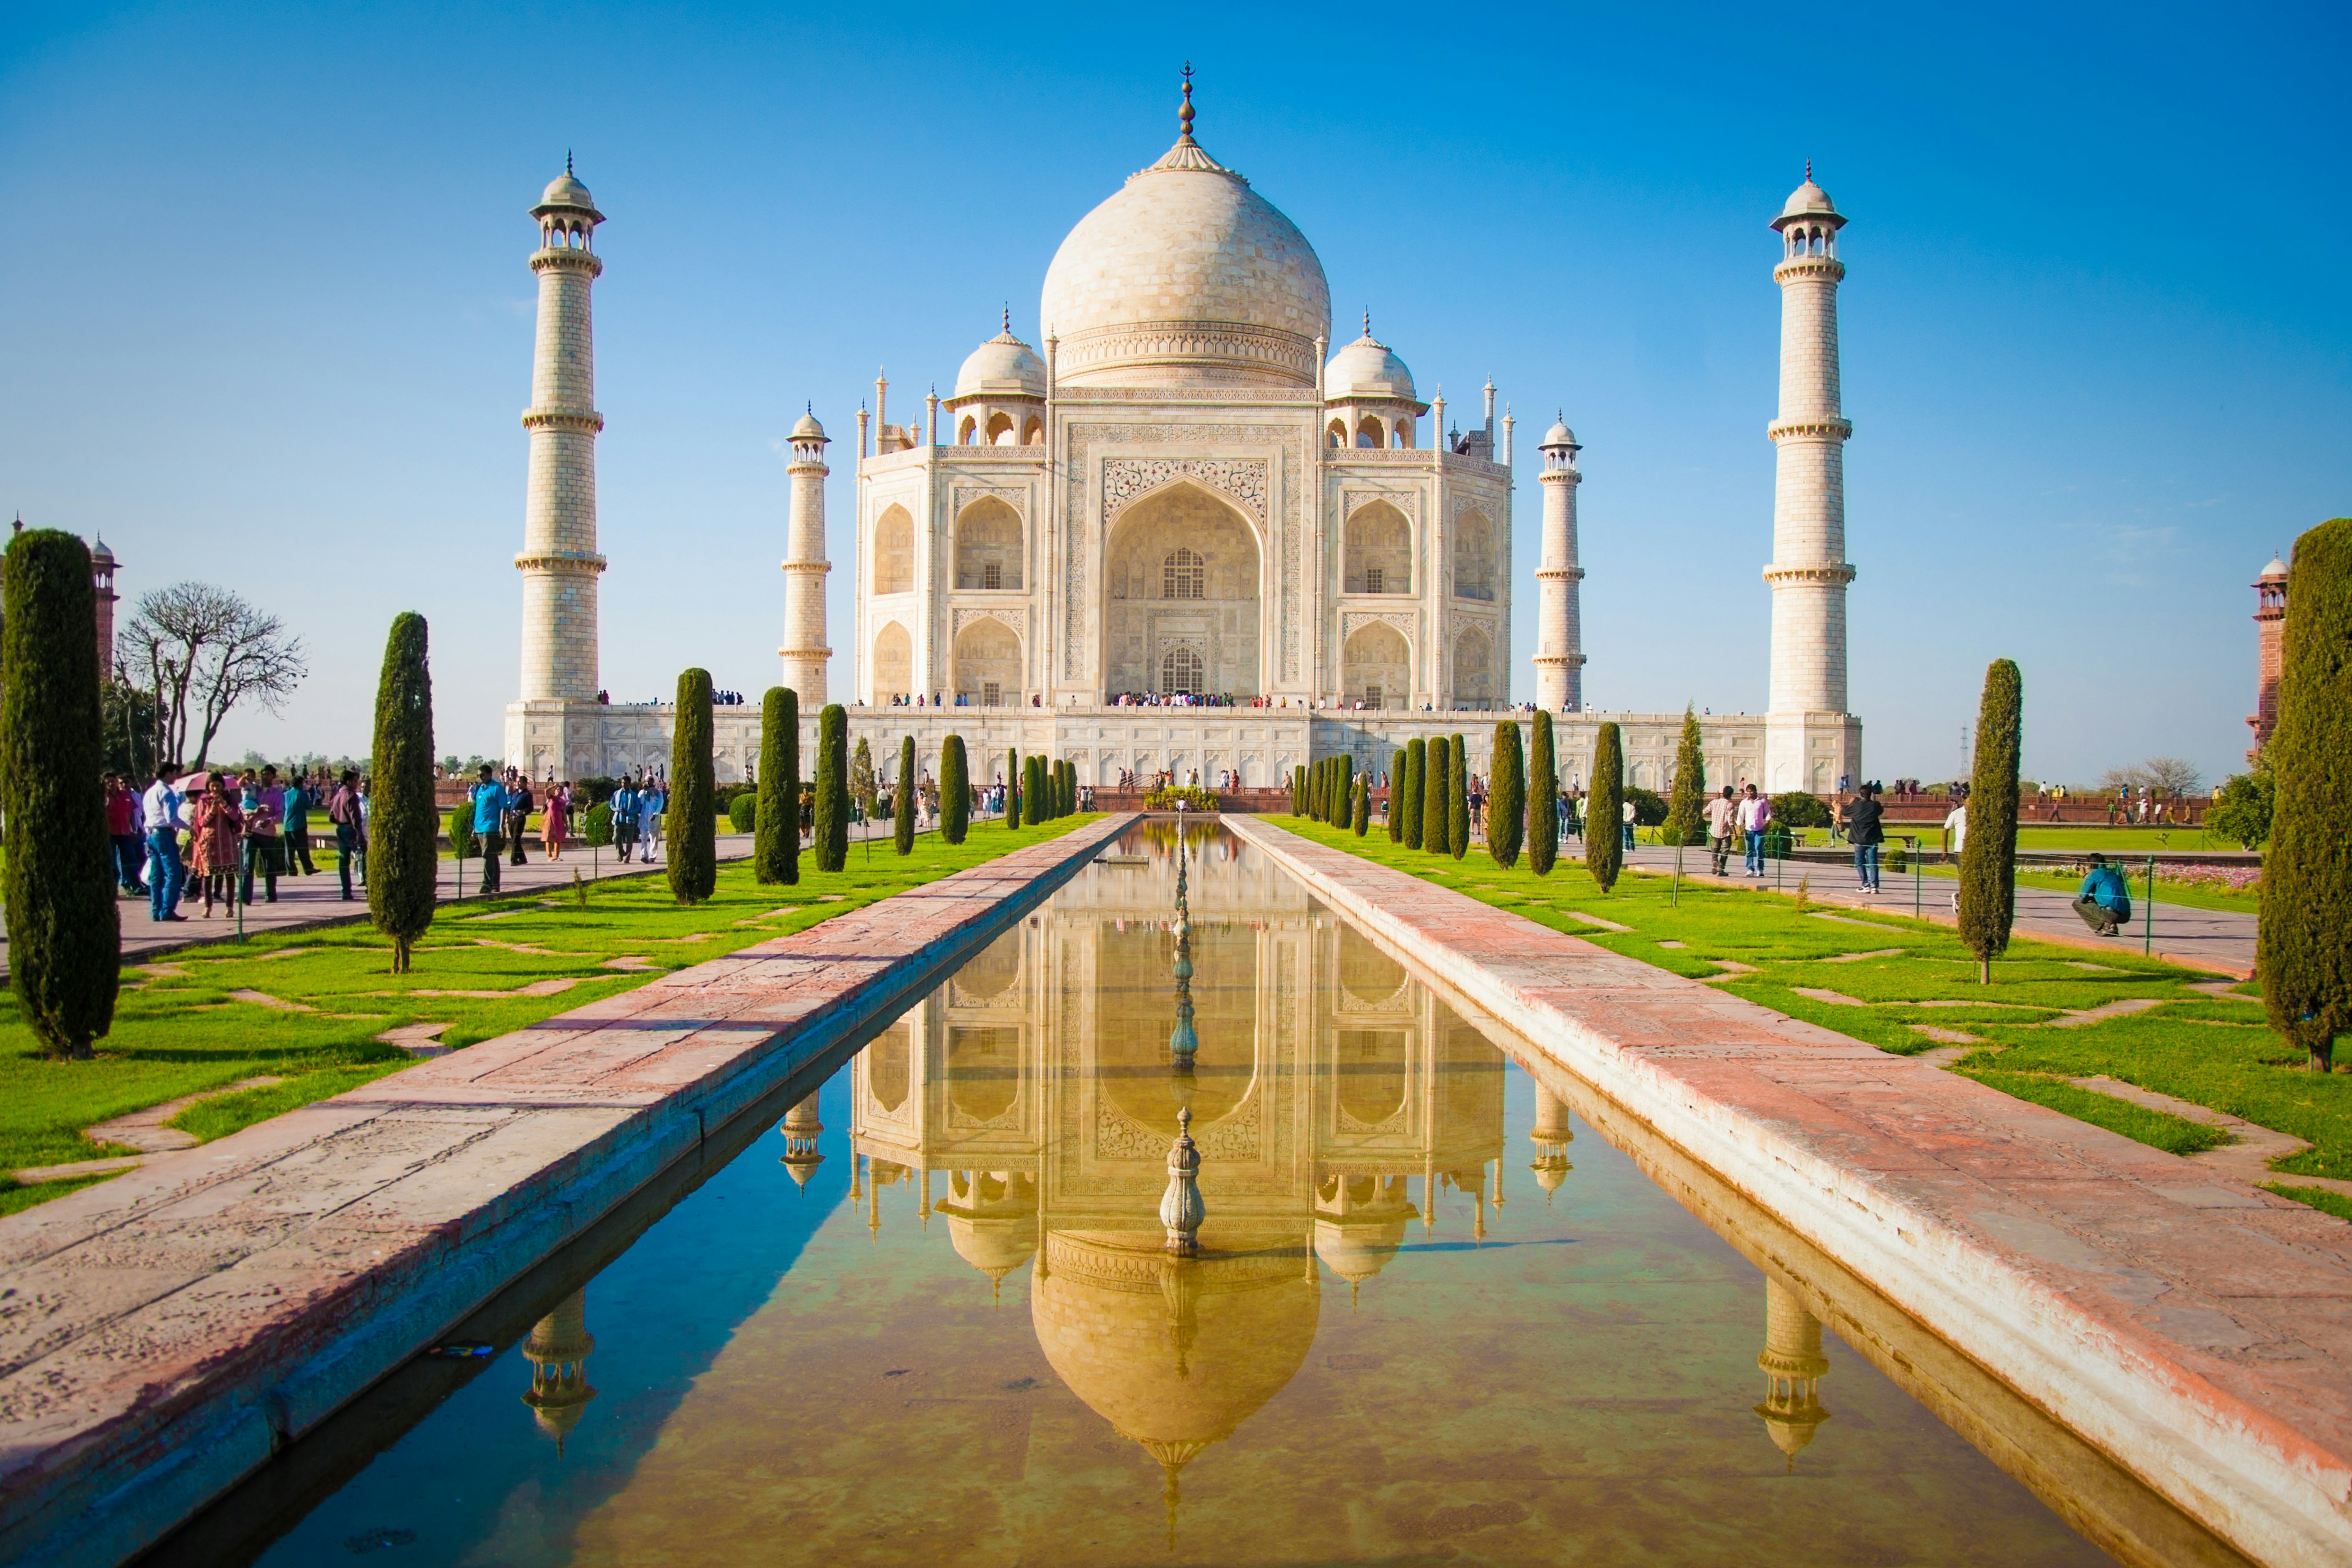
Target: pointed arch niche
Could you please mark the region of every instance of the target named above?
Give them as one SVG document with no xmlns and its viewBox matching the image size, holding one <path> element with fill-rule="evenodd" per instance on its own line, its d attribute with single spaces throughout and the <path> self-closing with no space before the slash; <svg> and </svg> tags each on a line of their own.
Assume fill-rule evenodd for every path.
<svg viewBox="0 0 2352 1568">
<path fill-rule="evenodd" d="M 1201 692 L 1251 696 L 1260 693 L 1262 617 L 1262 544 L 1248 517 L 1201 485 L 1180 480 L 1129 504 L 1114 527 L 1106 550 L 1104 678 L 1106 695 L 1160 690 L 1161 674 L 1179 649 L 1199 656 Z M 1190 672 L 1191 659 L 1175 661 Z"/>
</svg>

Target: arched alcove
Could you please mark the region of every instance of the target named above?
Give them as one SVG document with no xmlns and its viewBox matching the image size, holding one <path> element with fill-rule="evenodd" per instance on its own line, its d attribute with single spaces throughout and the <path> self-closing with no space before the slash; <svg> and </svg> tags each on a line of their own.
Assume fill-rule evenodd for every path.
<svg viewBox="0 0 2352 1568">
<path fill-rule="evenodd" d="M 1490 602 L 1495 599 L 1497 551 L 1494 527 L 1482 512 L 1473 510 L 1464 511 L 1456 520 L 1454 531 L 1454 592 L 1457 597 Z"/>
<path fill-rule="evenodd" d="M 1157 691 L 1168 654 L 1182 647 L 1202 658 L 1201 691 L 1248 696 L 1259 691 L 1260 547 L 1255 529 L 1235 508 L 1200 486 L 1179 482 L 1131 504 L 1117 524 L 1106 551 L 1105 679 L 1108 693 Z"/>
<path fill-rule="evenodd" d="M 887 705 L 895 698 L 911 695 L 912 641 L 906 628 L 896 621 L 886 622 L 873 640 L 872 696 L 877 705 Z"/>
<path fill-rule="evenodd" d="M 1496 697 L 1492 639 L 1481 629 L 1470 626 L 1460 633 L 1454 645 L 1454 679 L 1455 701 L 1475 704 L 1493 701 Z"/>
<path fill-rule="evenodd" d="M 1393 626 L 1380 621 L 1359 626 L 1345 641 L 1342 652 L 1342 693 L 1349 700 L 1362 700 L 1377 708 L 1401 709 L 1409 706 L 1412 688 L 1410 649 L 1403 636 Z"/>
<path fill-rule="evenodd" d="M 1375 500 L 1361 507 L 1346 519 L 1342 591 L 1352 594 L 1370 593 L 1409 595 L 1412 592 L 1412 553 L 1411 524 L 1402 512 L 1390 502 Z"/>
<path fill-rule="evenodd" d="M 1019 703 L 1024 687 L 1022 651 L 1018 636 L 1001 620 L 985 616 L 972 619 L 956 634 L 952 647 L 954 689 L 968 702 L 986 706 Z"/>
<path fill-rule="evenodd" d="M 911 517 L 903 507 L 894 504 L 886 509 L 876 521 L 873 537 L 873 592 L 878 595 L 909 592 L 913 587 L 913 530 Z"/>
<path fill-rule="evenodd" d="M 955 587 L 967 590 L 1019 589 L 1023 586 L 1024 543 L 1022 521 L 1018 512 L 1003 500 L 984 496 L 966 506 L 957 517 L 954 528 Z"/>
</svg>

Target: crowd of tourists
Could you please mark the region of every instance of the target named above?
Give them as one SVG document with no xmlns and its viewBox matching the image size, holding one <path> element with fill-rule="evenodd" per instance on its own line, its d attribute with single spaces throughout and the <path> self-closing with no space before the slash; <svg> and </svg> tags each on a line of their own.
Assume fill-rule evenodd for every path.
<svg viewBox="0 0 2352 1568">
<path fill-rule="evenodd" d="M 354 883 L 365 887 L 369 782 L 354 769 L 337 776 L 299 767 L 285 777 L 275 765 L 184 772 L 175 763 L 164 763 L 143 787 L 120 773 L 107 774 L 103 787 L 115 878 L 121 896 L 148 899 L 152 921 L 181 921 L 180 903 L 201 897 L 205 919 L 253 901 L 277 902 L 280 877 L 319 875 L 313 854 L 312 818 L 321 816 L 333 828 L 342 899 L 355 899 Z"/>
<path fill-rule="evenodd" d="M 520 867 L 528 863 L 525 848 L 534 811 L 538 812 L 541 844 L 549 861 L 560 862 L 568 845 L 582 834 L 585 814 L 595 805 L 585 789 L 567 781 L 547 781 L 536 790 L 527 773 L 510 765 L 501 772 L 485 762 L 468 793 L 472 827 L 481 862 L 481 891 L 491 894 L 499 890 L 501 864 Z M 621 860 L 651 864 L 657 858 L 668 798 L 667 784 L 658 776 L 644 770 L 622 776 L 604 803 L 610 814 L 611 839 Z"/>
</svg>

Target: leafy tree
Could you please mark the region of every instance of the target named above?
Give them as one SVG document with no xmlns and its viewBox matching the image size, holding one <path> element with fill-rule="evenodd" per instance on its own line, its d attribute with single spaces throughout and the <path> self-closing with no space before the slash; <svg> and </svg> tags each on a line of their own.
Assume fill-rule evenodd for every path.
<svg viewBox="0 0 2352 1568">
<path fill-rule="evenodd" d="M 1539 709 L 1533 715 L 1528 780 L 1528 850 L 1530 868 L 1538 876 L 1548 875 L 1557 859 L 1559 845 L 1558 774 L 1553 723 L 1549 711 Z"/>
<path fill-rule="evenodd" d="M 90 1060 L 92 1041 L 110 1033 L 119 987 L 120 925 L 112 879 L 100 870 L 110 856 L 101 782 L 104 720 L 98 656 L 92 635 L 95 602 L 89 551 L 78 537 L 41 528 L 15 536 L 0 570 L 0 808 L 9 830 L 0 889 L 5 889 L 9 982 L 26 1022 L 51 1055 Z"/>
<path fill-rule="evenodd" d="M 2271 836 L 2275 794 L 2275 777 L 2264 759 L 2261 759 L 2248 773 L 2229 776 L 2219 788 L 2204 819 L 2207 834 L 2241 843 L 2242 849 L 2252 850 L 2265 843 Z"/>
<path fill-rule="evenodd" d="M 961 736 L 952 733 L 943 739 L 940 780 L 942 839 L 950 845 L 961 845 L 967 837 L 971 813 L 971 791 L 966 747 Z"/>
<path fill-rule="evenodd" d="M 1402 842 L 1409 848 L 1420 850 L 1423 844 L 1424 777 L 1427 763 L 1427 750 L 1424 739 L 1417 738 L 1409 742 L 1403 754 L 1400 776 L 1401 799 L 1393 794 L 1391 804 L 1391 816 L 1402 820 Z"/>
<path fill-rule="evenodd" d="M 118 640 L 117 658 L 129 675 L 145 686 L 157 705 L 162 755 L 172 758 L 194 757 L 191 767 L 202 770 L 223 721 L 236 706 L 250 700 L 274 714 L 308 673 L 301 639 L 288 634 L 278 618 L 253 606 L 231 591 L 201 583 L 184 582 L 144 595 Z"/>
<path fill-rule="evenodd" d="M 1621 817 L 1622 802 L 1630 801 L 1635 805 L 1634 823 L 1636 826 L 1659 827 L 1668 823 L 1671 808 L 1668 800 L 1655 792 L 1642 786 L 1628 784 L 1621 792 Z"/>
<path fill-rule="evenodd" d="M 677 686 L 668 806 L 664 816 L 666 870 L 669 886 L 677 902 L 690 906 L 708 900 L 714 891 L 717 873 L 712 683 L 707 669 L 690 668 L 681 673 Z"/>
<path fill-rule="evenodd" d="M 828 704 L 820 712 L 814 792 L 813 847 L 821 872 L 840 872 L 845 864 L 848 842 L 849 795 L 848 789 L 849 761 L 845 710 L 839 704 Z"/>
<path fill-rule="evenodd" d="M 1354 792 L 1353 829 L 1355 836 L 1360 838 L 1368 836 L 1370 813 L 1370 775 L 1367 773 L 1358 777 Z"/>
<path fill-rule="evenodd" d="M 797 693 L 780 686 L 769 688 L 764 696 L 753 858 L 755 880 L 762 884 L 793 885 L 798 882 L 800 773 Z"/>
<path fill-rule="evenodd" d="M 850 763 L 847 786 L 849 798 L 856 803 L 864 820 L 870 822 L 874 816 L 879 791 L 866 737 L 861 736 L 856 742 Z"/>
<path fill-rule="evenodd" d="M 1603 721 L 1597 732 L 1591 788 L 1586 798 L 1585 858 L 1590 872 L 1604 893 L 1612 890 L 1622 868 L 1622 809 L 1623 784 L 1623 757 L 1621 728 L 1615 721 Z"/>
<path fill-rule="evenodd" d="M 2290 563 L 2278 720 L 2264 751 L 2275 781 L 2273 835 L 2262 878 L 2256 964 L 2269 1021 L 2284 1037 L 2305 1049 L 2313 1071 L 2331 1071 L 2335 1037 L 2352 1030 L 2352 830 L 2344 817 L 2346 780 L 2352 777 L 2352 517 L 2325 522 L 2296 540 Z"/>
<path fill-rule="evenodd" d="M 446 832 L 450 841 L 453 858 L 458 862 L 478 858 L 481 852 L 479 840 L 473 825 L 475 810 L 470 799 L 451 807 L 445 820 Z"/>
<path fill-rule="evenodd" d="M 1830 806 L 1818 796 L 1807 791 L 1790 791 L 1770 797 L 1773 823 L 1778 826 L 1790 828 L 1811 827 L 1829 827 L 1835 820 Z M 1970 834 L 1974 829 L 1974 807 L 1971 802 L 1969 823 Z"/>
<path fill-rule="evenodd" d="M 1507 869 L 1517 865 L 1524 844 L 1526 832 L 1526 784 L 1519 727 L 1515 721 L 1505 720 L 1496 725 L 1486 832 L 1489 852 L 1498 865 Z"/>
<path fill-rule="evenodd" d="M 1704 815 L 1706 789 L 1704 746 L 1701 727 L 1691 705 L 1686 706 L 1678 748 L 1671 797 L 1664 825 L 1666 829 L 1665 842 L 1671 845 L 1696 845 L 1704 842 L 1706 837 Z"/>
<path fill-rule="evenodd" d="M 1458 861 L 1470 852 L 1470 758 L 1460 736 L 1454 736 L 1446 744 L 1446 846 Z"/>
<path fill-rule="evenodd" d="M 1990 962 L 2006 950 L 2013 916 L 2021 731 L 2021 677 L 2017 664 L 2003 658 L 1989 666 L 1982 694 L 1968 806 L 1967 831 L 1959 865 L 1958 930 L 1963 942 L 1979 960 L 1980 983 L 1990 984 Z"/>
<path fill-rule="evenodd" d="M 404 612 L 393 621 L 379 683 L 372 754 L 372 788 L 368 839 L 368 892 L 372 921 L 394 942 L 393 973 L 408 973 L 414 942 L 432 924 L 436 893 L 439 826 L 434 795 L 431 681 L 427 659 L 428 628 L 423 616 Z"/>
<path fill-rule="evenodd" d="M 593 847 L 609 847 L 613 841 L 612 810 L 609 802 L 599 802 L 590 807 L 582 818 L 583 840 Z M 740 831 L 751 831 L 749 807 L 756 805 L 756 797 L 746 795 L 739 798 L 730 807 L 730 818 L 737 821 Z M 736 807 L 745 808 L 738 815 Z"/>
<path fill-rule="evenodd" d="M 915 744 L 913 736 L 902 737 L 893 795 L 893 835 L 896 852 L 903 856 L 912 853 L 919 803 Z"/>
</svg>

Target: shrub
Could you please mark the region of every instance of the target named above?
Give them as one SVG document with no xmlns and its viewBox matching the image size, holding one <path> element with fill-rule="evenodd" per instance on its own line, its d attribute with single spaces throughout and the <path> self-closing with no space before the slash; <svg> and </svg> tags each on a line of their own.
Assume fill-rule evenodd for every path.
<svg viewBox="0 0 2352 1568">
<path fill-rule="evenodd" d="M 1833 825 L 1834 816 L 1827 804 L 1810 792 L 1794 791 L 1770 796 L 1773 821 L 1792 828 L 1814 827 L 1826 828 Z M 1971 803 L 1970 832 L 1974 829 L 1974 810 Z"/>
<path fill-rule="evenodd" d="M 798 879 L 800 773 L 797 694 L 790 689 L 772 686 L 763 696 L 758 801 L 751 830 L 755 834 L 753 861 L 755 881 L 765 884 L 796 885 Z"/>
<path fill-rule="evenodd" d="M 757 834 L 760 801 L 757 794 L 743 794 L 736 796 L 729 803 L 726 813 L 731 831 L 740 834 Z"/>
<path fill-rule="evenodd" d="M 26 1022 L 51 1054 L 89 1060 L 91 1041 L 110 1033 L 119 987 L 120 921 L 111 877 L 99 870 L 110 858 L 101 778 L 104 764 L 103 709 L 98 652 L 90 631 L 96 609 L 89 552 L 79 538 L 61 531 L 41 529 L 16 535 L 5 560 L 5 612 L 0 626 L 0 806 L 11 829 L 4 872 L 9 976 Z"/>
<path fill-rule="evenodd" d="M 2259 762 L 2251 772 L 2224 779 L 2204 817 L 2207 834 L 2239 843 L 2245 850 L 2253 850 L 2266 842 L 2271 835 L 2275 795 L 2275 777 L 2266 765 Z"/>
<path fill-rule="evenodd" d="M 1020 796 L 1025 779 L 1021 755 L 1016 749 L 1008 749 L 1005 772 L 1006 801 L 1003 820 L 1008 828 L 1021 825 L 1024 813 Z"/>
<path fill-rule="evenodd" d="M 845 867 L 846 856 L 849 807 L 848 784 L 849 763 L 845 710 L 840 704 L 829 704 L 821 710 L 817 752 L 814 812 L 813 847 L 821 871 L 838 872 Z"/>
<path fill-rule="evenodd" d="M 2003 658 L 1989 666 L 1982 694 L 1968 807 L 1967 830 L 1959 864 L 1958 930 L 1962 942 L 1979 960 L 1980 983 L 1990 984 L 1990 963 L 2007 948 L 2013 913 L 2021 732 L 2021 680 L 2017 664 Z"/>
<path fill-rule="evenodd" d="M 473 826 L 474 806 L 469 798 L 450 808 L 443 826 L 456 858 L 461 861 L 479 858 L 481 853 L 480 841 Z"/>
<path fill-rule="evenodd" d="M 1553 721 L 1549 710 L 1538 710 L 1533 716 L 1528 781 L 1528 850 L 1530 868 L 1538 876 L 1548 875 L 1556 862 L 1559 844 L 1559 784 Z"/>
<path fill-rule="evenodd" d="M 961 736 L 951 733 L 943 739 L 940 780 L 942 840 L 950 845 L 961 845 L 967 837 L 971 813 L 971 791 L 966 747 Z"/>
<path fill-rule="evenodd" d="M 1704 813 L 1706 787 L 1704 750 L 1701 729 L 1693 709 L 1687 703 L 1678 749 L 1672 794 L 1663 823 L 1666 830 L 1663 841 L 1669 845 L 1697 845 L 1706 837 Z"/>
<path fill-rule="evenodd" d="M 1409 849 L 1421 849 L 1423 842 L 1424 777 L 1426 767 L 1426 745 L 1423 739 L 1416 738 L 1410 742 L 1404 751 L 1400 775 L 1401 800 L 1391 796 L 1391 810 L 1392 817 L 1402 817 L 1401 840 Z"/>
<path fill-rule="evenodd" d="M 581 819 L 583 840 L 593 847 L 607 847 L 613 843 L 613 814 L 609 802 L 599 802 L 590 807 Z M 751 798 L 745 797 L 737 804 L 743 804 Z M 747 827 L 738 831 L 748 831 Z"/>
<path fill-rule="evenodd" d="M 1391 753 L 1390 769 L 1384 776 L 1383 783 L 1387 805 L 1384 815 L 1386 831 L 1391 843 L 1401 843 L 1402 837 L 1402 815 L 1401 810 L 1400 784 L 1404 757 L 1402 752 Z"/>
<path fill-rule="evenodd" d="M 715 888 L 717 871 L 711 680 L 707 669 L 688 668 L 677 679 L 668 805 L 665 817 L 667 878 L 675 900 L 690 907 L 709 900 Z"/>
<path fill-rule="evenodd" d="M 1489 851 L 1496 864 L 1507 869 L 1517 865 L 1524 843 L 1526 828 L 1526 787 L 1520 731 L 1516 721 L 1497 721 L 1495 733 L 1486 831 Z"/>
<path fill-rule="evenodd" d="M 870 821 L 874 815 L 879 793 L 866 737 L 861 736 L 857 741 L 850 762 L 847 778 L 848 798 L 855 802 L 864 819 Z"/>
<path fill-rule="evenodd" d="M 1302 766 L 1296 766 L 1292 769 L 1290 812 L 1294 816 L 1304 816 L 1306 813 L 1306 769 Z"/>
<path fill-rule="evenodd" d="M 1428 854 L 1442 856 L 1447 853 L 1450 831 L 1446 776 L 1451 763 L 1450 747 L 1443 736 L 1431 740 L 1426 752 L 1423 798 L 1423 850 Z"/>
<path fill-rule="evenodd" d="M 1045 784 L 1045 773 L 1044 757 L 1032 755 L 1024 759 L 1023 766 L 1023 821 L 1029 826 L 1037 826 L 1045 820 L 1050 804 Z"/>
<path fill-rule="evenodd" d="M 1604 721 L 1598 729 L 1591 787 L 1586 803 L 1585 858 L 1590 873 L 1604 892 L 1611 891 L 1622 868 L 1622 731 L 1615 721 Z"/>
<path fill-rule="evenodd" d="M 893 792 L 893 839 L 895 851 L 901 856 L 912 853 L 920 799 L 916 763 L 916 751 L 913 736 L 902 737 Z"/>
<path fill-rule="evenodd" d="M 1640 786 L 1626 785 L 1622 791 L 1620 815 L 1622 818 L 1622 801 L 1631 800 L 1635 807 L 1634 824 L 1638 827 L 1658 827 L 1667 824 L 1671 812 L 1670 803 L 1655 792 Z"/>
<path fill-rule="evenodd" d="M 1456 860 L 1465 858 L 1469 845 L 1469 816 L 1467 790 L 1466 746 L 1464 735 L 1456 733 L 1448 740 L 1447 776 L 1448 850 Z"/>
<path fill-rule="evenodd" d="M 2345 781 L 2352 776 L 2352 519 L 2336 519 L 2308 531 L 2295 542 L 2290 564 L 2278 721 L 2265 750 L 2274 781 L 2273 835 L 2263 878 L 2256 957 L 2265 1007 L 2273 1028 L 2305 1050 L 2314 1071 L 2330 1070 L 2335 1039 L 2352 1024 L 2352 840 L 2345 820 Z"/>
<path fill-rule="evenodd" d="M 1220 811 L 1220 801 L 1213 792 L 1202 786 L 1165 785 L 1148 790 L 1143 800 L 1144 810 L 1176 810 L 1181 800 L 1187 811 L 1214 813 Z"/>
<path fill-rule="evenodd" d="M 373 924 L 394 942 L 393 973 L 408 972 L 414 942 L 432 924 L 437 887 L 439 820 L 435 807 L 431 684 L 427 661 L 428 628 L 423 616 L 404 612 L 392 623 L 379 683 L 373 745 L 368 866 L 369 907 Z"/>
<path fill-rule="evenodd" d="M 1353 811 L 1353 830 L 1356 837 L 1363 837 L 1368 835 L 1370 825 L 1370 774 L 1364 774 L 1357 780 L 1354 792 Z"/>
</svg>

